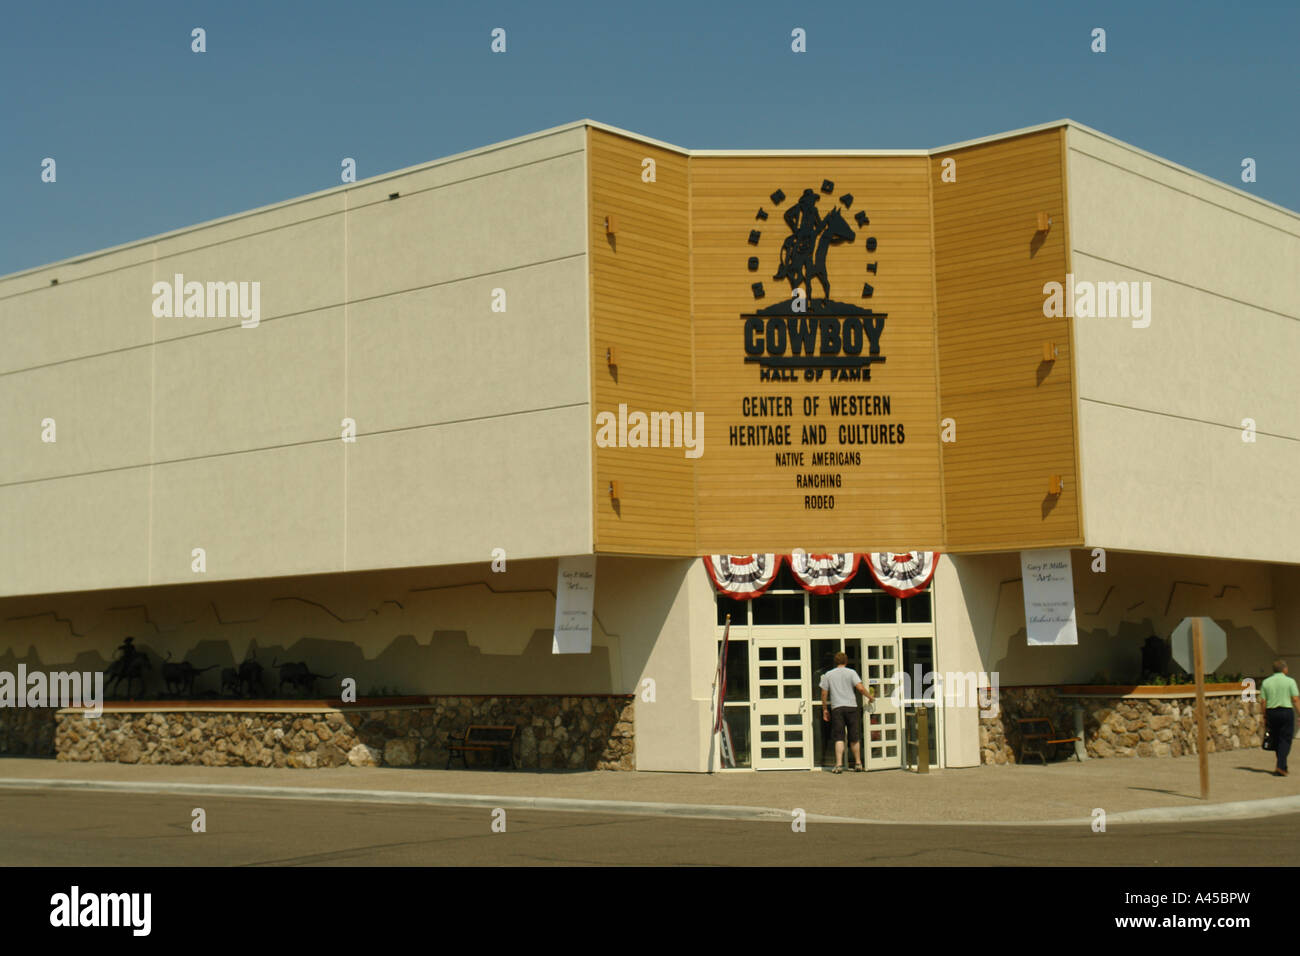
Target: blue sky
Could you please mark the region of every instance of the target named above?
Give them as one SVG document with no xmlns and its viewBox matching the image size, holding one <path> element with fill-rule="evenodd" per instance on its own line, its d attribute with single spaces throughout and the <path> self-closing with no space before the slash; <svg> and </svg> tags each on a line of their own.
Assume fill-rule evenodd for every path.
<svg viewBox="0 0 1300 956">
<path fill-rule="evenodd" d="M 0 275 L 335 186 L 343 156 L 356 158 L 359 179 L 586 117 L 692 148 L 926 148 L 1067 117 L 1294 210 L 1300 210 L 1300 69 L 1293 47 L 1300 32 L 1300 2 L 895 3 L 651 2 L 538 3 L 134 2 L 11 5 L 0 43 Z M 1240 160 L 1249 155 L 1259 164 L 1256 184 L 1240 182 Z M 789 51 L 793 27 L 807 30 L 808 53 Z M 489 52 L 492 28 L 507 30 L 507 53 Z M 190 52 L 190 30 L 207 30 L 207 53 Z M 1089 51 L 1094 26 L 1107 30 L 1107 53 Z M 57 161 L 57 183 L 41 183 L 41 160 Z"/>
</svg>

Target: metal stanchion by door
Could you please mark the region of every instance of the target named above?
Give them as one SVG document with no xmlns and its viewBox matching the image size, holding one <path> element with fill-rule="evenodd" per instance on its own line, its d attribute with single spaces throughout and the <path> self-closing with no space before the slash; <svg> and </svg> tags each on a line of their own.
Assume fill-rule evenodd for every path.
<svg viewBox="0 0 1300 956">
<path fill-rule="evenodd" d="M 927 774 L 929 769 L 929 743 L 928 708 L 923 705 L 917 708 L 917 773 Z"/>
<path fill-rule="evenodd" d="M 929 708 L 918 702 L 912 704 L 911 719 L 906 719 L 904 766 L 911 767 L 910 750 L 915 747 L 916 761 L 916 773 L 928 774 L 930 766 L 929 742 L 930 738 L 929 717 Z"/>
</svg>

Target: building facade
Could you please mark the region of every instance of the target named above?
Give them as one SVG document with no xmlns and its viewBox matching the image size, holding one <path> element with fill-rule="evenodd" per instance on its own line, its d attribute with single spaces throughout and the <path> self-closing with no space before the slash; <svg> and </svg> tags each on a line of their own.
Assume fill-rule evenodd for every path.
<svg viewBox="0 0 1300 956">
<path fill-rule="evenodd" d="M 635 767 L 646 770 L 811 769 L 825 760 L 817 676 L 840 648 L 883 693 L 868 715 L 870 767 L 905 766 L 915 700 L 888 691 L 918 667 L 1009 689 L 1139 684 L 1142 643 L 1191 615 L 1211 616 L 1228 634 L 1221 672 L 1263 676 L 1272 657 L 1296 650 L 1300 615 L 1300 461 L 1300 216 L 1067 120 L 930 151 L 697 151 L 583 121 L 443 160 L 0 279 L 0 448 L 0 669 L 103 669 L 128 635 L 150 656 L 220 669 L 247 660 L 310 660 L 314 672 L 352 677 L 363 697 L 493 698 L 500 722 L 550 720 L 517 703 L 532 697 L 628 699 L 635 712 Z M 831 594 L 808 592 L 785 565 L 761 596 L 739 602 L 719 592 L 702 556 L 934 554 L 932 576 L 915 595 L 891 595 L 863 564 Z M 1078 644 L 1028 645 L 1021 554 L 1068 551 Z M 551 653 L 560 559 L 596 556 L 592 652 Z M 967 767 L 989 759 L 990 714 L 972 699 L 930 709 L 931 761 Z M 719 644 L 730 614 L 726 749 L 714 731 Z M 581 721 L 589 740 L 535 766 L 596 765 L 605 730 Z"/>
</svg>

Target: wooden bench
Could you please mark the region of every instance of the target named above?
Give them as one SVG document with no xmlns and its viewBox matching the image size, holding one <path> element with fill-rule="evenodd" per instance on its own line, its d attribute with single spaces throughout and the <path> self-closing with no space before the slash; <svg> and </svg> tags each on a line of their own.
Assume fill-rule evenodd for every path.
<svg viewBox="0 0 1300 956">
<path fill-rule="evenodd" d="M 1056 745 L 1074 743 L 1082 738 L 1058 736 L 1049 718 L 1042 717 L 1016 719 L 1021 737 L 1019 762 L 1024 764 L 1026 756 L 1037 756 L 1044 765 L 1048 762 L 1045 751 L 1047 747 L 1052 747 L 1054 757 Z M 1077 751 L 1074 751 L 1075 759 L 1079 759 Z"/>
<path fill-rule="evenodd" d="M 459 754 L 465 769 L 469 769 L 465 754 L 471 751 L 492 753 L 494 757 L 494 769 L 496 769 L 496 755 L 504 752 L 511 767 L 516 767 L 514 748 L 516 727 L 495 725 L 471 725 L 465 730 L 461 739 L 457 740 L 454 733 L 450 734 L 448 743 L 449 755 L 446 768 L 450 769 L 453 759 Z"/>
</svg>

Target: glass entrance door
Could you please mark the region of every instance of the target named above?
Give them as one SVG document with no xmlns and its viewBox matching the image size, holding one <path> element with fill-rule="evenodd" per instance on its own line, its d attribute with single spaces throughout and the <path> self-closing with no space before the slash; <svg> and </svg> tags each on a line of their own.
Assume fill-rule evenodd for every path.
<svg viewBox="0 0 1300 956">
<path fill-rule="evenodd" d="M 872 703 L 863 702 L 863 738 L 864 760 L 867 770 L 896 769 L 903 765 L 903 752 L 901 748 L 901 714 L 895 695 L 895 688 L 898 681 L 899 643 L 896 634 L 883 634 L 864 637 L 854 643 L 860 643 L 863 682 L 876 697 Z"/>
<path fill-rule="evenodd" d="M 805 689 L 809 676 L 809 640 L 803 636 L 765 637 L 753 639 L 751 656 L 752 720 L 751 724 L 753 765 L 755 769 L 810 769 L 812 765 L 811 717 Z"/>
<path fill-rule="evenodd" d="M 782 568 L 769 591 L 750 601 L 735 601 L 719 594 L 716 607 L 719 648 L 730 616 L 730 644 L 724 713 L 738 769 L 795 769 L 828 768 L 835 763 L 830 723 L 822 720 L 820 678 L 834 667 L 834 654 L 844 651 L 849 664 L 874 691 L 877 700 L 869 708 L 863 701 L 862 740 L 864 762 L 868 769 L 898 769 L 907 765 L 905 722 L 908 711 L 891 700 L 901 682 L 905 663 L 932 669 L 934 657 L 932 600 L 929 590 L 901 599 L 881 590 L 865 564 L 846 588 L 829 595 L 810 594 L 799 587 L 788 568 Z M 938 744 L 932 766 L 942 766 L 941 712 L 930 723 L 932 747 Z M 728 768 L 734 764 L 719 761 L 718 766 Z M 844 762 L 851 767 L 850 752 Z"/>
</svg>

